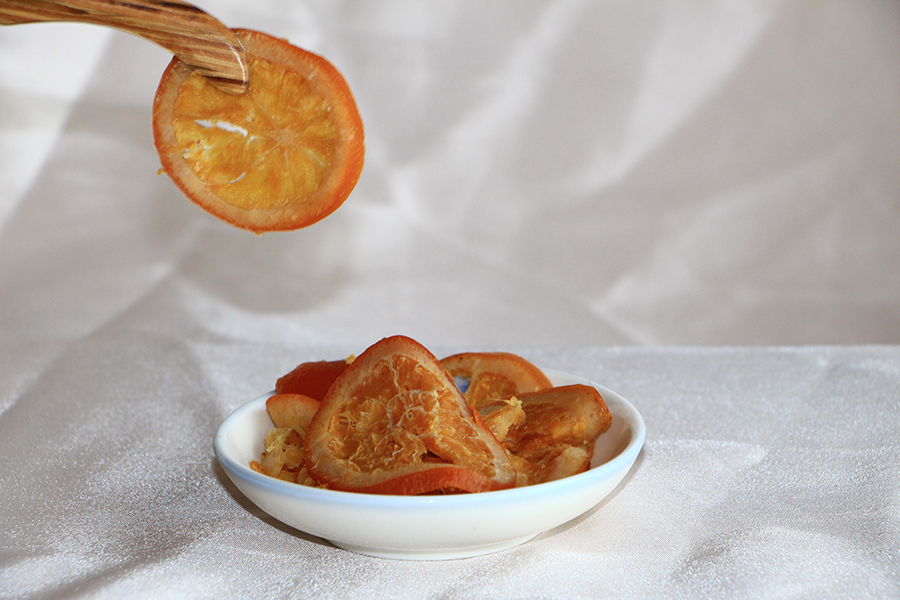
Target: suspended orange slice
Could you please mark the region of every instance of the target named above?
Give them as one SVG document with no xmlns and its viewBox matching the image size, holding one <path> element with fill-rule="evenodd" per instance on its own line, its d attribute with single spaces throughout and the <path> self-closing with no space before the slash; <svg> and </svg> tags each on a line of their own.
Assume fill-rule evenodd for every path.
<svg viewBox="0 0 900 600">
<path fill-rule="evenodd" d="M 284 40 L 251 30 L 234 30 L 247 52 L 250 76 L 246 93 L 240 95 L 225 93 L 176 58 L 170 64 L 161 78 L 153 106 L 153 133 L 163 170 L 190 201 L 233 226 L 256 232 L 297 229 L 311 225 L 339 208 L 355 187 L 363 167 L 364 151 L 363 125 L 354 99 L 344 77 L 324 58 L 294 46 Z"/>
</svg>

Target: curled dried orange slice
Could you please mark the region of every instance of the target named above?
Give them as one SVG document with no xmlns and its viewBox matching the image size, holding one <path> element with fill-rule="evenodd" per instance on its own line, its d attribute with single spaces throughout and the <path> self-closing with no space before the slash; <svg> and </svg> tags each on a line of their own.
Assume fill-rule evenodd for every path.
<svg viewBox="0 0 900 600">
<path fill-rule="evenodd" d="M 252 469 L 268 476 L 303 485 L 316 486 L 321 485 L 308 475 L 305 464 L 305 441 L 309 426 L 320 405 L 318 400 L 299 394 L 275 394 L 266 401 L 266 409 L 275 426 L 267 435 L 265 441 L 265 450 L 258 461 L 252 461 L 250 465 Z"/>
<path fill-rule="evenodd" d="M 580 384 L 572 384 L 516 396 L 524 416 L 513 424 L 504 435 L 503 446 L 509 452 L 518 474 L 516 486 L 528 485 L 554 480 L 580 473 L 587 469 L 593 454 L 595 442 L 598 436 L 610 427 L 612 416 L 600 393 L 594 387 Z"/>
<path fill-rule="evenodd" d="M 403 335 L 381 340 L 367 349 L 348 366 L 331 387 L 310 426 L 306 441 L 306 467 L 313 478 L 337 490 L 402 495 L 436 492 L 478 492 L 513 487 L 516 475 L 507 454 L 455 386 L 451 377 L 430 352 L 417 342 Z"/>
<path fill-rule="evenodd" d="M 308 428 L 321 403 L 317 400 L 311 397 L 295 393 L 277 393 L 266 400 L 266 409 L 275 427 L 297 427 L 305 432 Z"/>
<path fill-rule="evenodd" d="M 552 384 L 540 369 L 524 358 L 513 353 L 501 352 L 465 352 L 442 358 L 441 363 L 454 378 L 464 380 L 463 386 L 465 396 L 471 405 L 477 408 L 488 405 L 493 401 L 505 400 L 517 394 L 528 393 L 552 387 Z"/>
<path fill-rule="evenodd" d="M 362 170 L 364 154 L 363 125 L 354 99 L 344 78 L 328 60 L 266 34 L 248 30 L 234 30 L 248 57 L 250 84 L 242 96 L 223 92 L 176 58 L 169 65 L 161 79 L 153 105 L 153 135 L 163 170 L 192 202 L 229 224 L 255 232 L 298 229 L 313 224 L 335 211 L 354 189 Z"/>
<path fill-rule="evenodd" d="M 353 356 L 347 359 L 328 361 L 310 361 L 302 363 L 276 381 L 275 391 L 279 394 L 291 393 L 306 395 L 320 401 L 323 400 L 328 390 L 337 378 L 347 367 L 352 362 Z"/>
</svg>

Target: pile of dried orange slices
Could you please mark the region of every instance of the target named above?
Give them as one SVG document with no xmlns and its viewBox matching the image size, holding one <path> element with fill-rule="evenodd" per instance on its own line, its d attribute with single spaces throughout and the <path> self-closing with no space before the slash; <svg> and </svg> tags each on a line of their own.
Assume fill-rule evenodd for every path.
<svg viewBox="0 0 900 600">
<path fill-rule="evenodd" d="M 438 359 L 419 343 L 403 335 L 381 339 L 355 358 L 303 363 L 277 381 L 275 394 L 267 400 L 267 410 L 274 426 L 265 439 L 265 452 L 250 467 L 266 475 L 301 484 L 346 491 L 402 495 L 491 491 L 540 483 L 578 474 L 588 468 L 596 438 L 609 427 L 612 417 L 597 389 L 579 384 L 555 387 L 538 368 L 516 354 L 474 351 Z"/>
</svg>

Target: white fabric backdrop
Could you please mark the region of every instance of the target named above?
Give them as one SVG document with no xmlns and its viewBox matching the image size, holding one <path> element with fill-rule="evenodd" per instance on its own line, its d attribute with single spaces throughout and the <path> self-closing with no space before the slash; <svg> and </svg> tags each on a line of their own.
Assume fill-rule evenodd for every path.
<svg viewBox="0 0 900 600">
<path fill-rule="evenodd" d="M 156 84 L 169 56 L 164 50 L 127 34 L 85 25 L 45 24 L 0 28 L 0 262 L 3 328 L 41 329 L 66 338 L 80 335 L 143 300 L 160 297 L 160 286 L 198 299 L 208 327 L 228 326 L 260 339 L 289 327 L 308 339 L 368 341 L 390 332 L 405 332 L 435 342 L 554 344 L 779 344 L 900 342 L 900 56 L 900 6 L 895 2 L 660 2 L 641 7 L 602 2 L 248 2 L 212 0 L 201 5 L 228 25 L 261 29 L 325 55 L 343 71 L 357 97 L 367 131 L 367 162 L 357 190 L 338 213 L 304 232 L 254 237 L 221 224 L 187 202 L 164 177 L 157 177 L 148 116 Z M 224 318 L 232 311 L 244 313 L 237 323 Z"/>
<path fill-rule="evenodd" d="M 305 231 L 257 236 L 231 228 L 196 208 L 163 176 L 151 141 L 150 110 L 158 79 L 171 56 L 131 35 L 82 24 L 0 26 L 0 598 L 235 596 L 271 592 L 284 597 L 398 597 L 398 589 L 420 590 L 425 597 L 552 597 L 790 596 L 887 597 L 898 595 L 897 397 L 900 391 L 900 4 L 893 0 L 696 2 L 289 0 L 207 0 L 200 5 L 227 24 L 277 34 L 329 58 L 348 77 L 366 125 L 367 161 L 359 185 L 342 209 Z M 211 455 L 212 434 L 225 415 L 302 360 L 343 356 L 400 332 L 439 352 L 487 349 L 516 350 L 545 366 L 593 378 L 631 399 L 648 421 L 648 444 L 626 488 L 575 526 L 517 550 L 469 562 L 420 565 L 360 558 L 283 529 L 246 504 L 226 482 Z M 284 560 L 295 566 L 290 582 L 280 580 Z"/>
</svg>

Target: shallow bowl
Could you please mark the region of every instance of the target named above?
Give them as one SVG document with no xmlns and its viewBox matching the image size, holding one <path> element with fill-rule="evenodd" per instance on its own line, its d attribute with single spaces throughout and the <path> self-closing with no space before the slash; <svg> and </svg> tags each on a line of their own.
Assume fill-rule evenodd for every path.
<svg viewBox="0 0 900 600">
<path fill-rule="evenodd" d="M 633 466 L 645 440 L 645 427 L 642 417 L 630 403 L 614 392 L 581 378 L 554 371 L 543 370 L 555 385 L 588 384 L 599 390 L 613 416 L 610 428 L 598 437 L 590 469 L 583 473 L 556 481 L 513 489 L 472 494 L 417 496 L 397 496 L 354 493 L 315 488 L 282 481 L 253 471 L 248 465 L 263 453 L 265 435 L 273 427 L 264 403 L 272 394 L 263 395 L 237 409 L 221 425 L 214 439 L 215 454 L 228 476 L 244 495 L 272 517 L 299 530 L 322 538 L 343 549 L 374 556 L 424 560 L 462 558 L 495 552 L 516 546 L 578 517 L 596 505 L 615 489 Z"/>
</svg>

